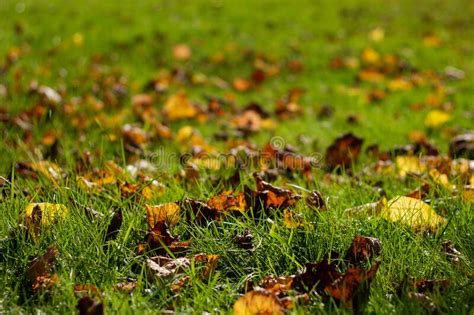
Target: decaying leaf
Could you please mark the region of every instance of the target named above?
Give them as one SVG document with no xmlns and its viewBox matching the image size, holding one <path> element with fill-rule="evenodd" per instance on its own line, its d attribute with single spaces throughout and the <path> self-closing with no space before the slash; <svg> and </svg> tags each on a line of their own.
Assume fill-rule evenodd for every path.
<svg viewBox="0 0 474 315">
<path fill-rule="evenodd" d="M 451 139 L 449 147 L 449 153 L 451 157 L 464 157 L 471 160 L 474 160 L 474 132 L 470 131 L 456 136 Z"/>
<path fill-rule="evenodd" d="M 191 279 L 185 274 L 192 269 L 191 268 L 195 269 L 200 268 L 200 278 L 203 280 L 209 279 L 210 276 L 216 269 L 219 257 L 218 255 L 212 255 L 198 254 L 191 257 L 170 258 L 166 256 L 158 256 L 147 259 L 146 265 L 149 279 L 162 281 L 168 279 L 179 279 L 171 284 L 172 291 L 178 291 Z"/>
<path fill-rule="evenodd" d="M 264 210 L 275 209 L 285 209 L 294 206 L 302 197 L 289 190 L 280 188 L 272 185 L 262 179 L 262 178 L 259 174 L 255 173 L 254 176 L 256 183 L 257 191 L 252 194 L 255 196 L 254 200 L 263 202 Z M 249 203 L 258 206 L 260 206 L 254 203 Z"/>
<path fill-rule="evenodd" d="M 234 242 L 238 244 L 241 248 L 246 249 L 248 250 L 253 248 L 253 241 L 254 237 L 249 229 L 247 229 L 241 234 L 236 235 L 233 239 L 235 241 Z"/>
<path fill-rule="evenodd" d="M 118 283 L 113 286 L 114 290 L 125 293 L 132 293 L 137 287 L 137 282 L 133 281 L 130 281 L 126 282 L 122 282 Z"/>
<path fill-rule="evenodd" d="M 108 226 L 105 238 L 106 241 L 115 240 L 120 230 L 121 225 L 122 227 L 123 217 L 122 210 L 120 209 L 116 209 L 118 210 L 115 210 L 111 220 Z"/>
<path fill-rule="evenodd" d="M 293 281 L 293 288 L 300 292 L 309 292 L 314 291 L 319 293 L 323 293 L 324 288 L 332 283 L 341 276 L 337 266 L 334 261 L 330 262 L 327 256 L 318 263 L 307 263 L 303 271 L 299 274 L 297 274 Z M 332 258 L 337 258 L 338 254 L 334 254 Z"/>
<path fill-rule="evenodd" d="M 456 264 L 460 262 L 460 259 L 462 256 L 461 252 L 457 250 L 454 246 L 454 245 L 451 240 L 447 240 L 442 243 L 442 249 L 447 258 L 452 262 Z"/>
<path fill-rule="evenodd" d="M 78 309 L 80 315 L 101 315 L 105 314 L 105 306 L 102 295 L 96 286 L 92 285 L 80 285 L 82 284 L 74 286 L 74 291 L 75 295 L 79 298 L 76 308 Z"/>
<path fill-rule="evenodd" d="M 344 274 L 344 275 L 335 281 L 324 289 L 332 297 L 338 301 L 341 301 L 352 307 L 354 298 L 356 298 L 356 294 L 362 293 L 363 295 L 367 296 L 368 290 L 371 282 L 374 278 L 379 267 L 381 261 L 377 261 L 368 271 L 366 271 L 360 268 L 354 267 L 349 268 Z"/>
<path fill-rule="evenodd" d="M 58 283 L 59 279 L 58 275 L 50 273 L 53 265 L 56 261 L 56 258 L 58 254 L 58 250 L 56 246 L 52 245 L 54 246 L 49 247 L 45 253 L 41 256 L 34 259 L 31 263 L 27 271 L 27 279 L 32 288 L 33 293 L 37 293 L 46 291 L 51 289 Z"/>
<path fill-rule="evenodd" d="M 233 193 L 232 191 L 228 191 L 222 193 L 218 195 L 213 196 L 208 200 L 207 205 L 219 211 L 238 211 L 242 212 L 246 210 L 247 207 L 244 193 Z"/>
<path fill-rule="evenodd" d="M 88 296 L 84 296 L 78 300 L 77 308 L 79 312 L 80 315 L 101 315 L 105 314 L 105 306 L 103 302 L 103 301 Z"/>
<path fill-rule="evenodd" d="M 371 259 L 380 255 L 381 250 L 381 246 L 380 242 L 377 238 L 371 237 L 361 236 L 359 235 L 354 238 L 352 243 L 346 255 L 346 259 L 352 263 L 356 265 L 367 261 Z"/>
<path fill-rule="evenodd" d="M 326 154 L 325 160 L 328 167 L 332 170 L 338 168 L 338 167 L 349 168 L 351 167 L 351 163 L 355 160 L 360 153 L 363 141 L 363 139 L 356 136 L 351 133 L 347 133 L 337 138 L 327 149 Z"/>
<path fill-rule="evenodd" d="M 307 223 L 304 219 L 304 217 L 301 213 L 297 213 L 293 211 L 286 209 L 285 208 L 283 215 L 283 223 L 288 229 L 300 228 L 304 227 Z"/>
<path fill-rule="evenodd" d="M 318 191 L 314 190 L 306 197 L 306 199 L 305 200 L 307 205 L 312 208 L 320 211 L 323 210 L 325 210 L 326 206 L 325 202 L 322 196 Z"/>
<path fill-rule="evenodd" d="M 223 212 L 209 206 L 205 203 L 201 201 L 196 200 L 189 198 L 185 198 L 181 203 L 182 208 L 190 210 L 188 213 L 188 218 L 193 217 L 197 223 L 203 223 L 210 220 L 216 220 L 220 219 Z"/>
<path fill-rule="evenodd" d="M 183 273 L 190 267 L 191 263 L 190 259 L 187 257 L 173 259 L 163 256 L 158 256 L 147 259 L 147 265 L 149 277 L 152 279 L 164 279 L 169 278 L 179 273 Z"/>
<path fill-rule="evenodd" d="M 276 277 L 271 275 L 264 278 L 259 285 L 259 287 L 264 289 L 278 296 L 279 295 L 284 292 L 290 291 L 292 289 L 293 281 L 295 277 L 296 276 L 284 276 Z"/>
</svg>

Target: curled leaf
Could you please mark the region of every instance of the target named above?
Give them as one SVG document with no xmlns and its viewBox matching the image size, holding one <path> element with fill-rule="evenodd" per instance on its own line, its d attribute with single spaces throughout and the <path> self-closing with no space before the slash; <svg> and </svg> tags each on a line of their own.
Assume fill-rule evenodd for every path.
<svg viewBox="0 0 474 315">
<path fill-rule="evenodd" d="M 381 246 L 380 242 L 377 238 L 362 236 L 359 235 L 354 238 L 351 246 L 348 251 L 345 258 L 354 264 L 358 264 L 369 260 L 373 257 L 379 256 L 381 250 Z"/>
</svg>

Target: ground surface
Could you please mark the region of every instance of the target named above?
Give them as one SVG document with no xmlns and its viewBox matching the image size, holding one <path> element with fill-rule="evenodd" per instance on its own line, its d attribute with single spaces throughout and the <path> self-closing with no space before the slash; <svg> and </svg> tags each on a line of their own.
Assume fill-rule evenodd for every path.
<svg viewBox="0 0 474 315">
<path fill-rule="evenodd" d="M 230 312 L 250 283 L 262 286 L 263 277 L 299 275 L 307 262 L 319 262 L 331 251 L 344 254 L 357 234 L 379 239 L 382 252 L 374 251 L 358 272 L 381 262 L 369 289 L 357 286 L 368 299 L 360 306 L 352 295 L 344 302 L 328 289 L 297 288 L 257 297 L 247 295 L 251 307 L 262 297 L 264 306 L 299 313 L 362 311 L 381 314 L 441 311 L 456 314 L 472 312 L 474 291 L 472 284 L 474 252 L 472 198 L 472 163 L 447 154 L 450 139 L 472 128 L 474 85 L 474 5 L 469 1 L 383 1 L 249 1 L 71 1 L 6 1 L 0 1 L 0 123 L 3 140 L 0 144 L 0 253 L 0 312 L 69 312 L 77 310 L 78 300 L 86 296 L 105 305 L 106 312 L 157 312 L 165 310 L 181 313 Z M 322 194 L 325 208 L 294 201 L 284 192 L 276 190 L 280 207 L 249 201 L 230 209 L 228 204 L 211 209 L 201 222 L 194 216 L 204 209 L 183 200 L 187 198 L 204 201 L 227 190 L 240 197 L 246 184 L 257 194 L 265 189 L 255 188 L 254 172 L 261 172 L 264 178 L 305 198 L 314 189 Z M 420 187 L 420 197 L 445 219 L 437 225 L 428 218 L 417 226 L 362 209 L 356 216 L 345 209 L 374 202 L 382 200 L 406 195 Z M 169 209 L 179 208 L 172 204 L 156 216 L 167 219 L 171 234 L 191 243 L 181 252 L 170 252 L 171 240 L 151 227 L 147 240 L 147 206 L 167 203 L 179 202 L 180 219 L 170 218 Z M 147 256 L 192 257 L 200 253 L 206 256 L 190 259 L 191 266 L 172 271 L 167 277 L 150 268 Z M 268 163 L 242 167 L 238 181 L 233 165 L 216 162 L 217 153 L 237 152 L 246 163 L 250 154 L 260 155 L 267 143 Z M 341 156 L 326 157 L 328 148 L 338 136 L 350 132 L 364 140 L 362 145 L 342 143 Z M 31 263 L 54 245 L 55 262 Z M 65 205 L 67 213 L 51 206 L 35 207 L 25 215 L 28 204 L 43 202 Z M 420 288 L 422 279 L 446 280 L 431 290 Z M 280 153 L 304 160 L 303 167 L 279 160 Z M 331 255 L 343 274 L 352 261 Z M 394 150 L 395 146 L 416 143 L 421 150 Z M 250 245 L 235 237 L 247 230 L 252 236 Z M 130 293 L 116 288 L 117 283 L 125 283 L 135 290 Z M 440 155 L 424 158 L 436 147 Z M 472 144 L 463 157 L 472 158 Z M 285 297 L 293 301 L 293 306 L 283 305 Z M 310 157 L 317 161 L 306 167 Z M 448 239 L 456 250 L 446 245 Z M 180 163 L 178 156 L 188 157 Z"/>
</svg>

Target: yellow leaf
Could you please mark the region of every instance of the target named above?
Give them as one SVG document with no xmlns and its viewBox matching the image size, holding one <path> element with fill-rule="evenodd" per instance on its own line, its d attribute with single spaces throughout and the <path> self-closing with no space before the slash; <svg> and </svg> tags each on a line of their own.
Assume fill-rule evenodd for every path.
<svg viewBox="0 0 474 315">
<path fill-rule="evenodd" d="M 389 90 L 394 91 L 404 91 L 411 90 L 413 86 L 411 82 L 405 79 L 401 78 L 397 78 L 392 80 L 388 83 L 388 86 Z"/>
<path fill-rule="evenodd" d="M 396 159 L 396 166 L 398 171 L 398 175 L 403 178 L 408 174 L 420 174 L 426 171 L 426 166 L 425 164 L 421 162 L 419 158 L 415 156 L 397 156 Z"/>
<path fill-rule="evenodd" d="M 175 120 L 191 118 L 195 117 L 198 113 L 196 108 L 189 100 L 185 92 L 180 92 L 174 95 L 169 98 L 165 104 L 164 108 L 164 112 L 169 119 L 173 121 Z"/>
<path fill-rule="evenodd" d="M 450 114 L 447 113 L 443 111 L 437 110 L 431 110 L 427 115 L 424 122 L 426 127 L 433 128 L 439 127 L 449 121 L 451 117 Z"/>
<path fill-rule="evenodd" d="M 176 141 L 181 144 L 188 142 L 189 138 L 190 140 L 194 133 L 194 132 L 193 128 L 191 126 L 187 125 L 182 127 L 178 130 L 178 132 L 176 137 Z"/>
<path fill-rule="evenodd" d="M 474 186 L 466 185 L 468 186 L 464 186 L 463 191 L 463 200 L 470 203 L 472 200 L 474 196 Z"/>
<path fill-rule="evenodd" d="M 147 210 L 148 226 L 151 231 L 155 225 L 159 221 L 165 221 L 171 225 L 175 225 L 179 222 L 180 218 L 180 208 L 178 204 L 171 202 L 172 203 L 167 203 L 159 205 L 154 206 L 146 205 Z"/>
<path fill-rule="evenodd" d="M 363 50 L 361 58 L 364 63 L 369 64 L 378 64 L 380 60 L 380 55 L 378 52 L 371 48 L 367 48 Z"/>
<path fill-rule="evenodd" d="M 275 295 L 265 291 L 250 291 L 236 301 L 234 305 L 234 315 L 252 315 L 263 314 L 267 315 L 278 314 L 283 314 L 283 308 L 280 302 Z"/>
<path fill-rule="evenodd" d="M 273 119 L 269 118 L 265 119 L 264 118 L 261 122 L 261 128 L 264 129 L 275 129 L 277 125 L 277 124 Z"/>
<path fill-rule="evenodd" d="M 84 37 L 82 33 L 81 33 L 78 32 L 73 35 L 73 42 L 75 46 L 80 47 L 83 45 L 84 41 Z"/>
<path fill-rule="evenodd" d="M 437 36 L 433 34 L 427 34 L 427 35 L 423 37 L 423 44 L 427 47 L 439 47 L 441 44 L 441 39 Z"/>
<path fill-rule="evenodd" d="M 436 169 L 430 169 L 428 173 L 429 175 L 433 180 L 435 182 L 439 185 L 444 187 L 449 190 L 453 190 L 454 189 L 453 185 L 450 184 L 449 179 L 447 175 L 440 172 Z"/>
<path fill-rule="evenodd" d="M 286 227 L 290 229 L 299 228 L 301 228 L 305 226 L 305 222 L 304 218 L 301 214 L 295 213 L 294 212 L 287 209 L 285 209 L 284 212 L 283 222 Z"/>
<path fill-rule="evenodd" d="M 370 31 L 368 35 L 369 39 L 375 42 L 379 42 L 383 40 L 384 38 L 385 33 L 384 29 L 380 27 L 377 27 Z"/>
<path fill-rule="evenodd" d="M 35 238 L 39 235 L 41 228 L 50 226 L 54 224 L 61 219 L 65 218 L 68 212 L 68 210 L 65 206 L 61 204 L 45 203 L 31 203 L 25 208 L 24 222 L 31 236 Z"/>
<path fill-rule="evenodd" d="M 393 222 L 400 222 L 410 226 L 415 229 L 429 229 L 434 230 L 441 224 L 445 223 L 445 219 L 437 214 L 431 206 L 418 199 L 402 196 L 398 196 L 388 201 L 386 206 L 381 210 L 381 216 L 386 219 Z"/>
</svg>

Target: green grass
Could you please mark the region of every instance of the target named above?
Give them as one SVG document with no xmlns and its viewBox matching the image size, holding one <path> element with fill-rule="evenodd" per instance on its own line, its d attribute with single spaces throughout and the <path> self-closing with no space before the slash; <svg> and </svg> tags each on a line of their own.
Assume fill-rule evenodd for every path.
<svg viewBox="0 0 474 315">
<path fill-rule="evenodd" d="M 280 74 L 267 80 L 257 89 L 242 93 L 207 85 L 174 85 L 154 106 L 160 108 L 167 96 L 184 89 L 192 100 L 206 105 L 206 96 L 225 97 L 229 91 L 233 92 L 237 106 L 243 107 L 253 100 L 272 112 L 275 101 L 285 96 L 291 88 L 300 87 L 307 91 L 299 102 L 304 109 L 304 116 L 279 122 L 276 130 L 263 130 L 249 138 L 260 147 L 277 135 L 306 155 L 320 153 L 341 133 L 351 131 L 365 139 L 364 147 L 377 143 L 383 151 L 409 142 L 408 135 L 413 130 L 424 131 L 443 154 L 447 154 L 450 135 L 472 128 L 474 87 L 474 5 L 468 1 L 317 1 L 138 1 L 52 1 L 17 1 L 3 0 L 0 5 L 0 59 L 13 47 L 19 47 L 24 53 L 6 74 L 0 76 L 0 84 L 7 87 L 11 94 L 0 98 L 0 107 L 13 115 L 35 105 L 36 99 L 28 95 L 29 82 L 33 80 L 56 89 L 67 88 L 65 103 L 73 98 L 96 93 L 98 99 L 104 99 L 101 90 L 93 93 L 93 86 L 100 79 L 91 72 L 99 69 L 104 76 L 116 75 L 126 77 L 129 94 L 119 108 L 106 107 L 103 111 L 108 117 L 131 105 L 130 96 L 141 93 L 144 86 L 162 70 L 181 67 L 191 72 L 219 77 L 230 82 L 236 77 L 248 77 L 252 70 L 253 56 L 261 54 L 278 63 L 296 59 L 303 63 L 305 70 L 295 75 L 282 66 Z M 59 154 L 55 161 L 68 175 L 55 186 L 45 178 L 37 181 L 15 174 L 13 190 L 0 189 L 0 236 L 1 242 L 0 288 L 0 313 L 74 313 L 77 301 L 73 291 L 74 284 L 95 284 L 104 294 L 107 313 L 153 313 L 172 308 L 178 313 L 226 313 L 231 311 L 249 274 L 257 281 L 268 275 L 288 275 L 297 273 L 306 262 L 317 262 L 331 250 L 344 252 L 357 234 L 378 237 L 382 244 L 382 262 L 372 287 L 365 313 L 428 313 L 421 304 L 395 292 L 405 273 L 417 278 L 450 279 L 448 291 L 429 295 L 440 312 L 456 314 L 471 313 L 473 308 L 474 217 L 470 203 L 451 199 L 449 193 L 442 190 L 431 193 L 432 206 L 448 213 L 449 224 L 445 230 L 435 235 L 415 233 L 403 225 L 365 216 L 353 218 L 343 212 L 347 208 L 378 200 L 381 196 L 370 187 L 378 183 L 389 197 L 406 194 L 420 183 L 416 180 L 376 174 L 360 175 L 358 179 L 368 185 L 357 185 L 349 180 L 340 184 L 324 182 L 324 170 L 314 170 L 315 180 L 308 183 L 298 174 L 292 179 L 279 178 L 274 185 L 296 184 L 307 189 L 316 189 L 329 198 L 328 211 L 318 213 L 301 205 L 297 209 L 312 226 L 299 229 L 286 229 L 280 214 L 268 219 L 232 218 L 199 226 L 183 219 L 171 232 L 193 241 L 189 253 L 219 254 L 218 270 L 206 281 L 199 280 L 199 271 L 190 270 L 192 284 L 177 295 L 169 291 L 169 283 L 147 280 L 144 266 L 146 258 L 135 253 L 136 246 L 146 232 L 145 201 L 121 198 L 118 189 L 111 188 L 101 193 L 90 194 L 76 184 L 76 164 L 82 151 L 92 151 L 95 158 L 92 166 L 102 169 L 106 161 L 112 160 L 124 167 L 129 163 L 121 140 L 109 142 L 109 134 L 117 134 L 116 127 L 106 127 L 89 108 L 84 115 L 90 126 L 81 132 L 59 111 L 51 112 L 33 124 L 31 132 L 35 148 L 48 130 L 61 130 Z M 367 103 L 365 95 L 372 85 L 363 82 L 360 95 L 341 94 L 341 86 L 352 87 L 357 70 L 333 70 L 328 66 L 331 59 L 340 55 L 358 57 L 367 46 L 384 53 L 398 54 L 419 70 L 442 72 L 448 65 L 461 69 L 467 74 L 464 80 L 446 82 L 446 88 L 453 92 L 445 98 L 454 105 L 450 121 L 442 128 L 428 130 L 423 122 L 431 107 L 414 112 L 409 105 L 422 102 L 433 89 L 429 86 L 404 92 L 391 93 L 379 104 Z M 180 168 L 178 160 L 171 160 L 169 165 L 162 165 L 155 177 L 166 189 L 150 203 L 157 204 L 180 200 L 185 196 L 205 200 L 223 188 L 212 179 L 229 171 L 203 173 L 199 184 L 190 184 L 176 179 Z M 65 221 L 43 232 L 36 242 L 22 237 L 12 239 L 10 231 L 18 226 L 20 216 L 29 202 L 53 202 L 66 204 L 70 213 Z M 26 270 L 32 258 L 43 253 L 52 244 L 57 244 L 59 255 L 55 270 L 61 281 L 51 294 L 29 295 L 24 282 Z M 0 121 L 0 177 L 12 173 L 14 162 L 37 160 L 39 154 L 23 142 L 24 130 Z M 102 245 L 109 219 L 89 220 L 81 207 L 74 206 L 71 200 L 108 215 L 113 208 L 121 208 L 125 217 L 117 240 Z M 193 125 L 211 145 L 223 150 L 225 145 L 211 136 L 229 124 L 222 119 L 203 123 L 193 121 L 175 122 L 168 124 L 174 135 L 183 125 Z M 154 141 L 146 148 L 145 157 L 156 163 L 156 154 L 190 152 L 171 141 Z M 330 313 L 351 311 L 330 301 L 323 305 L 314 298 L 309 304 L 296 306 L 295 313 Z M 250 229 L 258 245 L 252 253 L 239 248 L 231 239 L 245 229 Z M 456 265 L 447 260 L 441 250 L 441 243 L 449 238 L 463 255 L 460 264 Z M 187 43 L 192 49 L 192 58 L 185 62 L 173 60 L 172 47 L 178 43 Z M 136 280 L 139 288 L 130 296 L 113 290 L 113 285 L 128 278 Z M 441 39 L 441 46 L 434 48 L 423 45 L 423 36 L 431 32 Z M 385 29 L 385 38 L 379 42 L 370 41 L 367 34 L 377 26 Z M 335 115 L 326 119 L 317 118 L 317 113 L 324 104 L 331 104 Z M 353 171 L 358 174 L 374 160 L 363 153 Z M 225 54 L 225 63 L 216 65 L 208 60 L 217 53 Z M 242 184 L 252 184 L 251 172 L 242 172 Z M 83 34 L 83 45 L 73 45 L 75 33 Z M 347 115 L 359 116 L 358 124 L 347 123 Z M 302 134 L 313 143 L 307 146 L 298 140 Z M 134 116 L 127 116 L 123 123 L 138 122 Z M 21 35 L 15 32 L 15 24 L 23 29 Z M 15 193 L 27 189 L 30 195 Z M 152 126 L 142 125 L 146 131 Z"/>
</svg>

